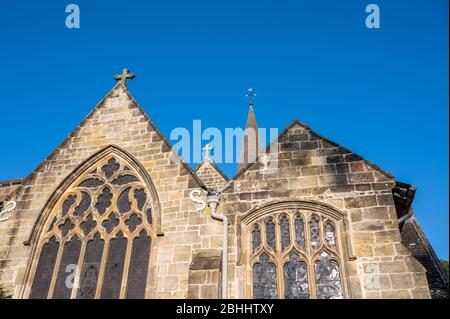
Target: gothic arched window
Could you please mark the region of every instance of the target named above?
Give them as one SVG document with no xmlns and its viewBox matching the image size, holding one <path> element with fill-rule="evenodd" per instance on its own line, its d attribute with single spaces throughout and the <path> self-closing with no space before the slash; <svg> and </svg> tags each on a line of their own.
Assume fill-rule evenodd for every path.
<svg viewBox="0 0 450 319">
<path fill-rule="evenodd" d="M 37 247 L 38 258 L 29 298 L 77 298 L 81 299 L 104 298 L 145 298 L 146 286 L 152 241 L 156 233 L 152 215 L 153 203 L 145 182 L 136 169 L 120 156 L 110 154 L 99 161 L 74 180 L 55 202 L 43 227 L 41 238 Z"/>
<path fill-rule="evenodd" d="M 276 298 L 295 299 L 317 298 L 322 299 L 340 299 L 344 297 L 342 271 L 343 259 L 339 241 L 338 230 L 339 220 L 323 213 L 300 209 L 282 209 L 269 212 L 270 216 L 255 217 L 249 226 L 251 233 L 249 260 L 252 277 L 251 297 L 258 299 L 272 299 Z"/>
</svg>

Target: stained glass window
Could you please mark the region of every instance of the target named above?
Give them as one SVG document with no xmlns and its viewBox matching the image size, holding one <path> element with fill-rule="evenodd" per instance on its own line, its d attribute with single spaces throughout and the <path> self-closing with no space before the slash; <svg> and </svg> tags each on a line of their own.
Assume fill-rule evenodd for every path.
<svg viewBox="0 0 450 319">
<path fill-rule="evenodd" d="M 104 245 L 104 240 L 102 240 L 98 232 L 92 239 L 88 241 L 86 249 L 86 254 L 83 263 L 81 267 L 81 275 L 77 298 L 82 299 L 91 299 L 95 298 L 96 294 L 96 290 L 98 282 L 100 272 L 100 268 L 102 260 L 102 256 Z"/>
<path fill-rule="evenodd" d="M 285 215 L 283 215 L 280 219 L 281 239 L 282 250 L 283 249 L 284 249 L 290 245 L 290 231 L 289 220 L 287 216 Z"/>
<path fill-rule="evenodd" d="M 253 251 L 254 251 L 260 246 L 261 242 L 261 234 L 259 226 L 255 226 L 252 233 L 252 241 Z"/>
<path fill-rule="evenodd" d="M 320 260 L 315 262 L 315 270 L 317 293 L 317 297 L 320 299 L 341 299 L 342 295 L 340 279 L 339 266 L 337 262 L 331 259 L 329 255 L 325 252 L 320 253 Z"/>
<path fill-rule="evenodd" d="M 40 255 L 33 274 L 34 278 L 30 295 L 31 298 L 68 298 L 75 297 L 81 299 L 106 298 L 145 298 L 151 242 L 156 232 L 152 224 L 152 201 L 148 190 L 138 172 L 120 156 L 111 155 L 97 163 L 83 175 L 73 182 L 58 199 L 44 228 L 47 232 L 43 236 L 40 242 Z M 74 274 L 80 274 L 76 279 Z"/>
<path fill-rule="evenodd" d="M 145 293 L 146 281 L 142 278 L 147 278 L 148 269 L 149 268 L 141 265 L 148 265 L 150 256 L 151 240 L 145 231 L 141 231 L 140 236 L 134 238 L 132 246 L 132 251 L 130 260 L 130 264 L 128 276 L 127 285 L 126 298 L 134 299 L 142 297 Z"/>
<path fill-rule="evenodd" d="M 290 257 L 288 262 L 284 265 L 283 269 L 284 275 L 284 281 L 285 299 L 309 299 L 309 285 L 308 278 L 307 267 L 305 262 L 301 261 L 296 253 L 292 253 Z"/>
<path fill-rule="evenodd" d="M 336 239 L 335 236 L 335 232 L 334 228 L 332 224 L 328 222 L 328 223 L 325 224 L 325 238 L 328 244 L 334 247 Z"/>
<path fill-rule="evenodd" d="M 77 265 L 81 247 L 81 242 L 78 237 L 74 236 L 70 241 L 65 242 L 62 258 L 60 263 L 59 270 L 57 275 L 57 279 L 54 292 L 52 297 L 59 299 L 69 299 L 71 296 L 72 289 L 75 282 L 74 278 L 68 277 L 67 274 L 70 273 L 74 275 L 76 270 L 75 267 L 71 267 L 71 265 Z"/>
<path fill-rule="evenodd" d="M 273 219 L 270 219 L 266 221 L 266 237 L 267 245 L 273 249 L 275 250 L 276 248 L 275 229 L 275 223 Z"/>
<path fill-rule="evenodd" d="M 252 250 L 249 261 L 252 265 L 252 297 L 259 299 L 275 298 L 296 299 L 318 298 L 323 299 L 336 299 L 344 297 L 340 267 L 342 260 L 341 254 L 337 239 L 337 226 L 339 221 L 331 218 L 323 213 L 297 209 L 295 210 L 274 210 L 269 217 L 262 217 L 254 221 L 250 226 L 250 236 Z M 308 221 L 306 229 L 304 221 Z M 294 239 L 294 246 L 290 243 Z"/>
<path fill-rule="evenodd" d="M 305 240 L 304 223 L 302 218 L 298 215 L 297 214 L 295 221 L 295 236 L 297 245 L 298 245 L 301 247 L 305 247 Z"/>
<path fill-rule="evenodd" d="M 50 280 L 51 280 L 59 247 L 59 243 L 56 237 L 54 235 L 50 240 L 43 245 L 41 253 L 41 257 L 37 266 L 36 272 L 32 288 L 30 295 L 30 298 L 41 299 L 46 299 L 49 291 L 50 285 Z"/>
<path fill-rule="evenodd" d="M 253 267 L 253 283 L 254 291 L 253 291 L 255 299 L 276 299 L 277 297 L 276 272 L 276 268 L 275 264 L 269 261 L 268 255 L 262 254 L 260 258 L 259 262 L 255 263 Z"/>
<path fill-rule="evenodd" d="M 315 247 L 319 245 L 320 243 L 320 232 L 319 221 L 318 217 L 315 216 L 311 218 L 310 223 L 310 228 L 311 246 Z"/>
</svg>

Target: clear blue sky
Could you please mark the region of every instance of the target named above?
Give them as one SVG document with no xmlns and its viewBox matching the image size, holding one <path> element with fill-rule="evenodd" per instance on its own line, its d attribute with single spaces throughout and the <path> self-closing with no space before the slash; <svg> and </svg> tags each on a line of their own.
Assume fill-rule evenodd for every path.
<svg viewBox="0 0 450 319">
<path fill-rule="evenodd" d="M 259 126 L 285 128 L 295 117 L 310 125 L 313 129 L 381 166 L 400 180 L 417 186 L 415 212 L 440 257 L 448 258 L 449 175 L 448 68 L 448 0 L 335 1 L 263 0 L 122 1 L 55 0 L 51 1 L 0 1 L 0 55 L 1 133 L 0 180 L 25 177 L 52 151 L 114 85 L 112 75 L 127 65 L 138 77 L 129 84 L 130 91 L 166 135 L 175 127 L 192 127 L 192 120 L 201 119 L 204 127 L 237 127 L 244 126 L 248 108 L 244 95 L 246 87 L 253 86 L 257 92 L 255 108 Z M 365 29 L 365 5 L 375 3 L 381 7 L 381 30 Z M 71 31 L 65 27 L 65 5 L 77 3 L 81 10 L 81 29 Z M 232 176 L 236 167 L 223 166 L 227 174 Z"/>
</svg>

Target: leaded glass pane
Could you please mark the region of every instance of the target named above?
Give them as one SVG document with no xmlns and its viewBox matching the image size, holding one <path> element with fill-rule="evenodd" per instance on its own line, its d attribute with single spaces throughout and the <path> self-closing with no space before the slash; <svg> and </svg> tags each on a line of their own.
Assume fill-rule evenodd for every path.
<svg viewBox="0 0 450 319">
<path fill-rule="evenodd" d="M 276 249 L 275 236 L 275 224 L 273 220 L 271 219 L 266 222 L 266 241 L 268 246 L 275 250 Z"/>
<path fill-rule="evenodd" d="M 258 226 L 255 226 L 252 233 L 252 241 L 253 251 L 254 251 L 260 246 L 261 242 L 261 235 L 260 230 Z"/>
<path fill-rule="evenodd" d="M 335 234 L 335 230 L 333 226 L 329 223 L 326 223 L 325 228 L 325 238 L 328 244 L 332 246 L 335 246 L 336 241 Z"/>
<path fill-rule="evenodd" d="M 102 191 L 102 194 L 98 196 L 97 202 L 95 205 L 95 207 L 98 211 L 100 215 L 103 215 L 106 211 L 111 205 L 111 200 L 113 196 L 110 189 L 108 187 L 104 187 Z"/>
<path fill-rule="evenodd" d="M 93 218 L 92 214 L 89 214 L 85 221 L 84 221 L 80 224 L 80 228 L 82 229 L 85 236 L 89 234 L 92 229 L 95 228 L 96 224 L 97 224 L 96 221 L 93 220 Z"/>
<path fill-rule="evenodd" d="M 65 243 L 62 257 L 53 294 L 53 299 L 70 299 L 72 291 L 75 281 L 76 268 L 78 263 L 78 259 L 80 254 L 81 242 L 78 237 L 73 237 L 70 241 Z"/>
<path fill-rule="evenodd" d="M 299 216 L 297 216 L 294 223 L 295 231 L 295 236 L 297 245 L 302 246 L 300 247 L 305 247 L 305 237 L 304 224 L 303 219 Z"/>
<path fill-rule="evenodd" d="M 78 299 L 91 299 L 95 298 L 95 295 L 99 276 L 103 250 L 104 245 L 104 241 L 101 239 L 99 234 L 97 233 L 92 240 L 87 243 L 86 252 L 84 259 L 83 266 L 81 272 L 80 281 L 80 285 L 77 296 Z"/>
<path fill-rule="evenodd" d="M 306 263 L 299 260 L 298 254 L 290 254 L 289 262 L 285 263 L 283 268 L 284 276 L 284 281 L 285 299 L 309 299 L 309 288 L 307 268 Z"/>
<path fill-rule="evenodd" d="M 289 220 L 287 216 L 282 216 L 280 220 L 281 238 L 281 243 L 282 249 L 284 249 L 290 245 L 290 231 Z"/>
<path fill-rule="evenodd" d="M 340 278 L 339 267 L 338 263 L 330 258 L 330 257 L 326 252 L 322 252 L 320 256 L 320 260 L 315 262 L 315 273 L 316 279 L 317 299 L 342 299 L 342 294 Z"/>
<path fill-rule="evenodd" d="M 57 237 L 52 237 L 48 243 L 44 244 L 41 253 L 38 265 L 36 271 L 30 295 L 30 299 L 46 299 L 47 297 L 50 285 L 50 280 L 51 280 L 59 247 L 59 243 L 56 238 Z"/>
<path fill-rule="evenodd" d="M 132 232 L 141 224 L 142 224 L 142 219 L 135 213 L 133 213 L 128 220 L 125 221 L 125 223 L 128 227 L 131 233 Z"/>
<path fill-rule="evenodd" d="M 103 185 L 103 181 L 102 181 L 98 178 L 90 178 L 83 181 L 79 184 L 79 187 L 95 188 L 99 186 Z"/>
<path fill-rule="evenodd" d="M 129 196 L 130 188 L 127 188 L 119 195 L 117 203 L 117 206 L 119 210 L 119 212 L 123 214 L 130 211 L 131 207 L 131 204 L 128 197 Z"/>
<path fill-rule="evenodd" d="M 108 255 L 108 259 L 106 265 L 102 289 L 101 298 L 106 299 L 114 299 L 119 298 L 120 291 L 121 287 L 124 264 L 127 245 L 127 239 L 123 237 L 123 235 L 120 231 L 116 237 L 117 238 L 111 239 L 110 243 Z"/>
<path fill-rule="evenodd" d="M 105 229 L 108 234 L 112 232 L 115 227 L 119 224 L 119 220 L 115 213 L 113 212 L 111 212 L 108 217 L 109 218 L 104 221 L 103 221 L 102 225 Z"/>
<path fill-rule="evenodd" d="M 253 299 L 276 299 L 277 297 L 276 270 L 275 264 L 269 261 L 269 257 L 265 254 L 262 254 L 258 263 L 255 263 L 253 267 Z"/>
<path fill-rule="evenodd" d="M 313 217 L 310 222 L 310 230 L 311 242 L 311 246 L 315 247 L 319 245 L 320 243 L 320 231 L 319 220 L 317 217 Z"/>
<path fill-rule="evenodd" d="M 144 230 L 142 230 L 139 237 L 134 238 L 132 245 L 132 250 L 129 269 L 128 277 L 126 294 L 126 298 L 132 299 L 145 298 L 146 279 L 147 281 L 149 259 L 150 257 L 151 239 Z"/>
<path fill-rule="evenodd" d="M 61 217 L 64 217 L 69 211 L 70 207 L 74 204 L 76 200 L 76 196 L 74 195 L 69 195 L 66 200 L 63 202 L 62 207 Z"/>
<path fill-rule="evenodd" d="M 80 203 L 75 209 L 74 215 L 79 216 L 80 216 L 85 212 L 87 211 L 89 207 L 91 202 L 91 198 L 89 194 L 85 192 L 82 192 L 82 198 Z"/>
<path fill-rule="evenodd" d="M 115 172 L 119 170 L 120 166 L 117 162 L 115 158 L 112 158 L 108 160 L 107 164 L 102 167 L 101 169 L 107 178 L 109 179 Z"/>
<path fill-rule="evenodd" d="M 58 228 L 61 232 L 62 233 L 62 237 L 65 237 L 75 226 L 71 220 L 70 218 L 67 218 L 64 223 L 59 226 L 58 227 Z"/>
<path fill-rule="evenodd" d="M 114 185 L 123 185 L 138 181 L 138 179 L 133 175 L 122 175 L 118 177 L 111 182 Z"/>
<path fill-rule="evenodd" d="M 137 189 L 139 190 L 135 190 L 134 194 L 137 202 L 138 209 L 141 210 L 142 210 L 145 204 L 147 197 L 146 193 L 145 193 L 144 189 Z"/>
</svg>

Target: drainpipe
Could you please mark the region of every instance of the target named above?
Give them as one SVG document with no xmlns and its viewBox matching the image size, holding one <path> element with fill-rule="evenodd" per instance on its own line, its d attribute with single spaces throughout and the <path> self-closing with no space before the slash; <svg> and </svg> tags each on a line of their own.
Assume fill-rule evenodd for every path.
<svg viewBox="0 0 450 319">
<path fill-rule="evenodd" d="M 218 191 L 214 192 L 208 192 L 206 202 L 209 208 L 210 208 L 211 216 L 214 219 L 221 221 L 223 225 L 223 242 L 222 265 L 222 299 L 228 299 L 228 237 L 227 239 L 228 231 L 228 218 L 223 214 L 217 214 L 216 212 L 219 205 L 219 194 L 229 187 L 229 183 Z"/>
</svg>

